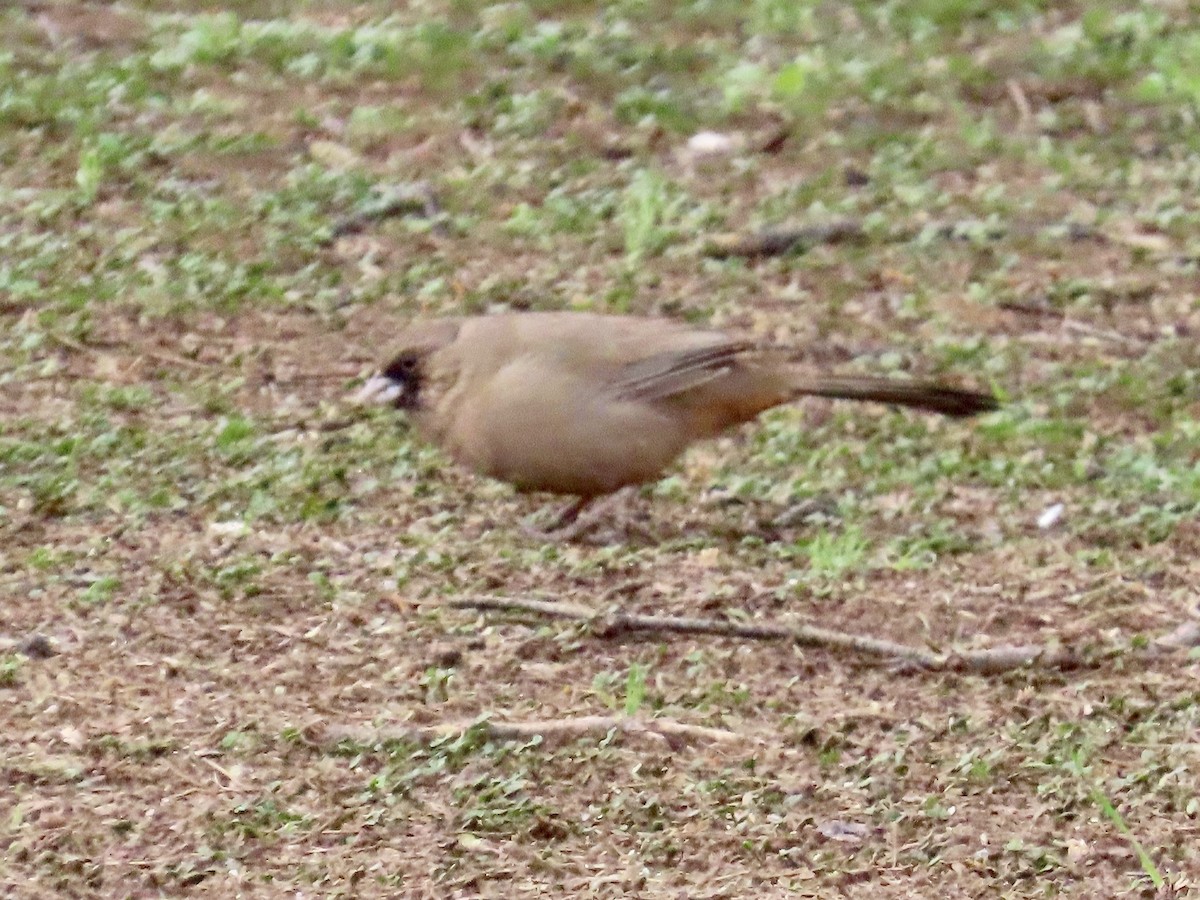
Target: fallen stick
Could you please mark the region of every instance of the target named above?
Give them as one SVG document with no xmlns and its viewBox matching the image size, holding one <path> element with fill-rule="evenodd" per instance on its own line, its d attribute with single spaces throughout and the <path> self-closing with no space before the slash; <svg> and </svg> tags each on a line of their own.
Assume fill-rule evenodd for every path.
<svg viewBox="0 0 1200 900">
<path fill-rule="evenodd" d="M 599 715 L 557 719 L 507 722 L 483 717 L 472 720 L 415 726 L 401 726 L 390 729 L 323 728 L 314 726 L 305 737 L 314 745 L 325 746 L 345 741 L 363 744 L 398 742 L 426 744 L 472 733 L 494 740 L 528 740 L 535 737 L 571 739 L 589 735 L 606 735 L 613 732 L 629 737 L 649 738 L 675 751 L 690 743 L 745 742 L 751 739 L 734 732 L 706 726 L 691 725 L 664 718 L 650 718 L 641 716 Z"/>
<path fill-rule="evenodd" d="M 1066 669 L 1095 665 L 1098 660 L 1061 644 L 1001 645 L 983 649 L 955 648 L 940 652 L 921 647 L 804 624 L 792 625 L 777 623 L 746 624 L 723 620 L 599 612 L 585 606 L 541 600 L 483 596 L 449 599 L 448 606 L 462 609 L 522 611 L 553 618 L 589 623 L 597 637 L 611 637 L 640 632 L 662 632 L 704 634 L 759 641 L 790 641 L 800 645 L 844 651 L 927 670 L 996 674 L 1028 667 Z M 1157 641 L 1154 646 L 1161 650 L 1169 648 Z"/>
<path fill-rule="evenodd" d="M 1024 222 L 1003 223 L 968 220 L 957 222 L 933 223 L 920 227 L 901 227 L 873 234 L 861 223 L 853 220 L 837 220 L 826 224 L 773 227 L 750 233 L 729 233 L 712 236 L 704 250 L 705 255 L 716 258 L 742 257 L 755 258 L 805 252 L 815 246 L 825 244 L 864 243 L 870 240 L 880 243 L 897 243 L 909 241 L 923 235 L 936 240 L 977 240 L 996 241 L 1009 236 L 1034 235 L 1061 229 L 1063 239 L 1072 242 L 1087 240 L 1105 241 L 1108 237 L 1093 227 L 1077 223 L 1051 223 L 1043 224 Z"/>
</svg>

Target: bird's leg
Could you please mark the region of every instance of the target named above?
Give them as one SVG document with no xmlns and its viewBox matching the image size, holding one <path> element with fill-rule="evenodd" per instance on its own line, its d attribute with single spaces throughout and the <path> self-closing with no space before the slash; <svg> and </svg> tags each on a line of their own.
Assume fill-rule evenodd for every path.
<svg viewBox="0 0 1200 900">
<path fill-rule="evenodd" d="M 548 542 L 571 541 L 595 524 L 594 517 L 590 516 L 580 519 L 581 514 L 592 502 L 594 498 L 581 497 L 572 501 L 556 515 L 551 524 L 541 528 L 530 519 L 526 519 L 522 524 L 522 530 L 530 537 L 536 540 Z"/>
<path fill-rule="evenodd" d="M 549 532 L 556 532 L 577 524 L 584 510 L 592 503 L 594 498 L 586 497 L 581 497 L 571 501 L 568 505 L 561 509 L 547 530 Z"/>
<path fill-rule="evenodd" d="M 574 540 L 594 528 L 602 514 L 614 504 L 623 491 L 619 491 L 601 498 L 581 497 L 573 501 L 560 511 L 548 528 L 540 528 L 527 519 L 522 525 L 522 530 L 533 539 L 548 542 L 568 542 Z M 582 515 L 586 509 L 588 515 Z"/>
</svg>

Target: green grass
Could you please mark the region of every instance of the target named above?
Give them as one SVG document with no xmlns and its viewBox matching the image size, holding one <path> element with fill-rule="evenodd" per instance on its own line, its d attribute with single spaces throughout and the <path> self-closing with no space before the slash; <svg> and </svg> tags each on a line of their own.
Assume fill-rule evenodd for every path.
<svg viewBox="0 0 1200 900">
<path fill-rule="evenodd" d="M 270 890 L 349 895 L 498 891 L 663 896 L 694 892 L 919 895 L 1100 896 L 1184 889 L 1195 877 L 1196 656 L 1125 653 L 1192 621 L 1200 502 L 1196 251 L 1200 24 L 1183 5 L 972 0 L 615 2 L 235 3 L 21 4 L 0 9 L 0 668 L 4 773 L 15 811 L 0 823 L 0 887 L 86 895 Z M 664 315 L 792 344 L 803 362 L 847 371 L 942 378 L 996 389 L 1003 408 L 968 423 L 815 400 L 765 414 L 757 425 L 696 449 L 614 517 L 640 526 L 600 546 L 538 546 L 515 527 L 532 505 L 454 468 L 391 414 L 350 411 L 342 400 L 409 317 L 506 309 L 578 309 Z M 1063 640 L 1104 661 L 1097 669 L 985 676 L 887 671 L 821 651 L 662 635 L 648 645 L 568 624 L 449 610 L 445 598 L 482 593 L 545 597 L 661 615 L 806 622 L 934 648 Z M 336 737 L 417 725 L 623 714 L 727 728 L 742 740 L 718 747 L 631 736 L 498 742 L 477 726 L 431 744 Z M 705 256 L 715 233 L 840 220 L 860 221 L 868 239 L 751 261 Z M 424 183 L 437 200 L 434 218 L 410 209 L 333 240 L 334 225 Z M 742 150 L 693 164 L 680 152 L 701 129 L 731 134 Z"/>
<path fill-rule="evenodd" d="M 1148 878 L 1156 889 L 1162 889 L 1165 881 L 1154 862 L 1138 840 L 1133 836 L 1123 818 L 1108 799 L 1098 789 L 1094 789 L 1092 798 L 1119 831 L 1128 838 L 1142 868 Z"/>
</svg>

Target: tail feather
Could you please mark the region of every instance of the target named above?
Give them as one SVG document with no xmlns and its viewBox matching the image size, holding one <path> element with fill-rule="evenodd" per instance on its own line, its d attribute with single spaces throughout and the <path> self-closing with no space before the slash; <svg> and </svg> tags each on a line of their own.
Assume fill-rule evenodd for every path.
<svg viewBox="0 0 1200 900">
<path fill-rule="evenodd" d="M 998 409 L 999 403 L 993 394 L 955 388 L 934 382 L 915 380 L 899 380 L 881 377 L 863 376 L 800 376 L 791 385 L 796 396 L 807 395 L 853 400 L 872 401 L 909 407 L 956 417 L 964 417 Z"/>
</svg>

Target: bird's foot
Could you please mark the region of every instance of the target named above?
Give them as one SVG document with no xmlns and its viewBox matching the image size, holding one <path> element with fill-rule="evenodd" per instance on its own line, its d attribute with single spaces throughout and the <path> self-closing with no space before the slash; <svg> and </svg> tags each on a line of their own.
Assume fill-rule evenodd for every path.
<svg viewBox="0 0 1200 900">
<path fill-rule="evenodd" d="M 601 524 L 601 519 L 618 501 L 626 493 L 623 489 L 602 498 L 580 498 L 572 502 L 558 513 L 549 527 L 539 527 L 531 517 L 522 522 L 522 531 L 531 539 L 546 543 L 566 543 L 575 541 L 595 531 Z"/>
</svg>

